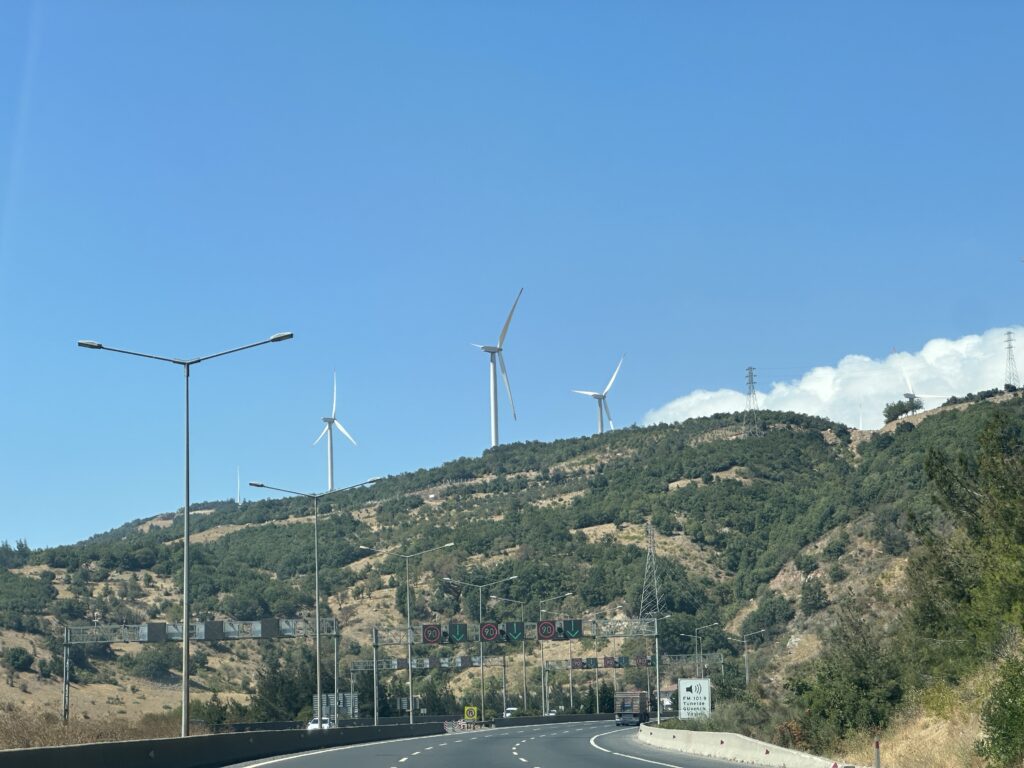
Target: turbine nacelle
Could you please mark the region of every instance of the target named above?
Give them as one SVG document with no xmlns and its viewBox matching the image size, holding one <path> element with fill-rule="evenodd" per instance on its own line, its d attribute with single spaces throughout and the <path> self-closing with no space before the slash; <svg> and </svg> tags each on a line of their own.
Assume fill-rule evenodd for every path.
<svg viewBox="0 0 1024 768">
<path fill-rule="evenodd" d="M 606 386 L 602 392 L 597 392 L 586 390 L 571 390 L 575 393 L 591 397 L 597 401 L 598 411 L 598 433 L 603 435 L 604 427 L 604 419 L 607 415 L 609 426 L 612 430 L 614 427 L 612 416 L 607 401 L 607 395 L 616 379 L 624 359 L 624 353 Z"/>
</svg>

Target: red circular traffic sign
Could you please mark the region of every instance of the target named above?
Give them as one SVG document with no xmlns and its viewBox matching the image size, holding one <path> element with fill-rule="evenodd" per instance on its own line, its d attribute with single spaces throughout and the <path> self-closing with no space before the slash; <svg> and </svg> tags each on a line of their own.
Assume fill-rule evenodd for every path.
<svg viewBox="0 0 1024 768">
<path fill-rule="evenodd" d="M 544 620 L 537 623 L 537 635 L 539 640 L 552 639 L 556 637 L 556 625 L 554 621 L 548 620 Z"/>
</svg>

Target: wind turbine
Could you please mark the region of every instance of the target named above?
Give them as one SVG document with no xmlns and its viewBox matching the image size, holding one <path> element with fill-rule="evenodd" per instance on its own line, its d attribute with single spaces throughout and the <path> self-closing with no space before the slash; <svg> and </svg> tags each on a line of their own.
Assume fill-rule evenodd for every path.
<svg viewBox="0 0 1024 768">
<path fill-rule="evenodd" d="M 900 369 L 907 387 L 908 391 L 903 394 L 908 401 L 913 411 L 924 409 L 922 401 L 925 399 L 933 399 L 944 400 L 948 399 L 949 395 L 941 395 L 919 394 L 915 393 L 908 374 L 902 367 Z"/>
<path fill-rule="evenodd" d="M 619 362 L 608 383 L 602 392 L 598 392 L 578 390 L 573 390 L 574 393 L 592 397 L 597 401 L 598 419 L 598 434 L 603 434 L 604 430 L 604 415 L 607 414 L 608 421 L 610 429 L 614 429 L 612 418 L 607 402 L 606 397 L 614 382 L 624 360 L 624 353 Z"/>
<path fill-rule="evenodd" d="M 477 348 L 490 355 L 490 405 L 491 427 L 491 446 L 495 447 L 498 443 L 498 405 L 496 360 L 500 367 L 512 410 L 513 419 L 517 418 L 506 368 L 502 353 L 503 345 L 512 317 L 523 291 L 521 288 L 504 324 L 499 337 L 497 344 L 493 346 L 474 344 Z"/>
<path fill-rule="evenodd" d="M 334 374 L 334 384 L 331 416 L 327 417 L 322 417 L 325 427 L 313 444 L 314 446 L 326 435 L 328 438 L 328 457 L 327 461 L 328 479 L 328 492 L 334 491 L 333 460 L 333 431 L 330 427 L 335 426 L 346 437 L 351 441 L 355 447 L 356 442 L 339 421 L 335 418 L 336 412 L 337 391 L 336 382 L 336 371 Z"/>
</svg>

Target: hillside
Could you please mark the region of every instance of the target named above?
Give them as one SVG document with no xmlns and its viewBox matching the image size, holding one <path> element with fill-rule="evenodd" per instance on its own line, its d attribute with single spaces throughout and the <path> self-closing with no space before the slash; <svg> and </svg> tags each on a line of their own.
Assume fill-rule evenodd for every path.
<svg viewBox="0 0 1024 768">
<path fill-rule="evenodd" d="M 1009 396 L 919 413 L 875 433 L 857 433 L 825 419 L 790 413 L 763 413 L 763 434 L 745 437 L 740 413 L 553 442 L 506 445 L 438 467 L 400 475 L 321 503 L 320 577 L 326 609 L 341 622 L 341 688 L 348 691 L 350 662 L 368 659 L 371 626 L 403 626 L 405 592 L 403 560 L 359 549 L 361 545 L 412 553 L 453 541 L 456 546 L 412 560 L 413 621 L 477 618 L 477 591 L 445 589 L 442 576 L 481 585 L 516 575 L 499 594 L 524 603 L 527 621 L 538 618 L 538 599 L 574 592 L 556 607 L 561 616 L 634 616 L 639 607 L 645 565 L 644 524 L 654 525 L 666 619 L 662 623 L 661 652 L 667 656 L 690 653 L 693 628 L 720 622 L 702 633 L 705 651 L 724 653 L 728 661 L 719 695 L 742 696 L 742 645 L 729 638 L 765 628 L 765 642 L 754 655 L 755 679 L 763 701 L 792 696 L 794 679 L 810 680 L 802 665 L 815 657 L 845 611 L 870 611 L 878 627 L 897 628 L 907 602 L 906 573 L 922 538 L 916 522 L 935 514 L 934 490 L 924 468 L 929 450 L 959 451 L 975 445 L 994 415 L 1024 425 L 1024 400 Z M 23 544 L 0 547 L 0 641 L 6 654 L 18 646 L 31 653 L 31 669 L 9 672 L 0 702 L 33 711 L 60 712 L 58 626 L 69 624 L 171 621 L 180 619 L 181 514 L 139 519 L 75 545 L 33 551 Z M 312 607 L 312 510 L 302 498 L 254 502 L 208 502 L 195 505 L 192 514 L 192 605 L 197 619 L 307 616 Z M 161 647 L 116 646 L 76 647 L 72 712 L 79 716 L 130 718 L 176 706 L 178 645 Z M 309 647 L 292 640 L 274 647 L 252 642 L 197 644 L 195 700 L 237 701 L 232 716 L 268 719 L 297 716 L 310 698 L 272 701 L 266 694 L 285 670 L 302 677 Z M 473 670 L 452 677 L 430 672 L 424 690 L 457 695 L 480 684 Z M 587 640 L 574 656 L 641 652 L 639 641 L 597 647 Z M 490 602 L 484 617 L 509 621 L 521 615 L 518 605 Z M 567 677 L 555 676 L 551 701 L 568 708 Z M 488 671 L 489 694 L 500 708 L 500 670 Z M 573 703 L 577 708 L 589 693 L 579 673 Z M 642 682 L 639 670 L 621 670 L 616 682 Z M 367 703 L 371 697 L 366 674 L 353 681 Z M 530 659 L 530 686 L 538 689 L 537 659 Z M 554 643 L 546 656 L 565 658 L 568 649 Z M 519 678 L 510 673 L 510 692 L 520 692 Z M 682 669 L 666 663 L 665 681 Z"/>
</svg>

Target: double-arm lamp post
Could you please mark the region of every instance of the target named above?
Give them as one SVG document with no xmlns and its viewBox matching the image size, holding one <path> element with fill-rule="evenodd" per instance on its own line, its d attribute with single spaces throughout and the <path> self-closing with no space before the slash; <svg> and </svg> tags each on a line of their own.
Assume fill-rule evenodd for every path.
<svg viewBox="0 0 1024 768">
<path fill-rule="evenodd" d="M 718 621 L 710 624 L 698 627 L 694 630 L 694 634 L 682 633 L 678 633 L 682 636 L 691 638 L 694 642 L 695 677 L 699 678 L 703 675 L 702 652 L 702 639 L 700 635 L 701 630 L 720 625 Z"/>
<path fill-rule="evenodd" d="M 314 603 L 315 625 L 316 704 L 316 715 L 319 729 L 324 727 L 322 705 L 321 671 L 320 616 L 319 562 L 318 551 L 318 503 L 320 499 L 326 496 L 361 487 L 370 485 L 376 482 L 381 478 L 377 477 L 343 488 L 317 494 L 301 492 L 268 485 L 260 482 L 249 482 L 250 486 L 307 498 L 313 500 L 314 524 L 313 535 L 314 541 Z M 337 706 L 337 690 L 335 690 L 335 709 Z M 337 680 L 337 669 L 335 669 L 335 683 Z"/>
<path fill-rule="evenodd" d="M 185 394 L 185 431 L 183 534 L 182 620 L 182 706 L 181 735 L 185 738 L 189 733 L 189 629 L 190 625 L 189 608 L 189 549 L 190 529 L 189 525 L 190 489 L 189 388 L 190 371 L 192 366 L 202 362 L 266 344 L 292 339 L 293 333 L 283 332 L 264 340 L 205 356 L 189 359 L 172 358 L 110 347 L 91 340 L 79 340 L 78 346 L 88 349 L 103 350 L 170 363 L 181 366 L 184 372 Z"/>
<path fill-rule="evenodd" d="M 448 577 L 444 577 L 443 581 L 451 583 L 478 589 L 478 620 L 482 625 L 482 607 L 483 603 L 482 596 L 484 588 L 494 586 L 498 584 L 517 579 L 519 577 L 515 575 L 484 584 L 480 585 L 462 581 Z M 483 640 L 481 635 L 479 641 L 480 675 L 480 693 L 481 699 L 480 706 L 479 721 L 482 722 L 485 718 L 485 706 L 484 697 L 485 693 L 484 684 L 484 663 Z"/>
<path fill-rule="evenodd" d="M 756 631 L 744 634 L 742 638 L 744 653 L 745 682 L 745 686 L 749 687 L 750 676 L 749 671 L 747 638 L 752 637 L 752 636 L 765 633 L 766 630 L 762 628 Z"/>
<path fill-rule="evenodd" d="M 411 585 L 409 574 L 409 561 L 413 558 L 442 549 L 453 547 L 455 542 L 449 542 L 443 545 L 409 554 L 402 554 L 394 551 L 394 549 L 384 550 L 362 545 L 358 548 L 383 554 L 391 554 L 405 559 L 406 585 L 406 612 L 407 624 L 406 629 L 407 641 L 408 691 L 409 723 L 414 724 L 413 690 L 412 657 L 411 603 L 410 596 Z"/>
<path fill-rule="evenodd" d="M 527 681 L 527 662 L 525 638 L 525 629 L 522 644 L 523 670 L 523 714 L 525 715 L 528 708 Z M 519 604 L 521 610 L 521 620 L 525 626 L 525 601 L 522 601 L 491 594 L 490 599 Z"/>
<path fill-rule="evenodd" d="M 547 674 L 543 640 L 539 640 L 541 655 L 541 680 L 542 694 L 541 698 L 542 702 L 542 715 L 546 715 L 549 710 L 547 688 Z M 548 602 L 565 599 L 572 596 L 573 592 L 566 593 L 543 599 L 538 602 L 538 621 L 542 620 L 544 610 L 539 607 Z"/>
</svg>

